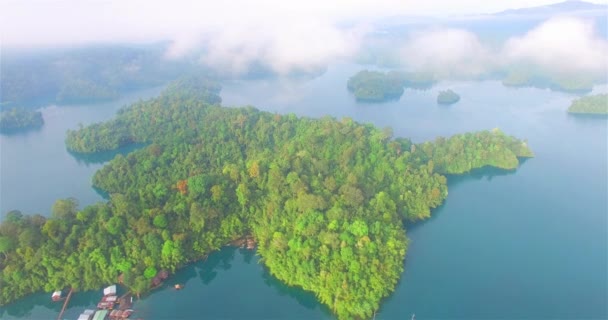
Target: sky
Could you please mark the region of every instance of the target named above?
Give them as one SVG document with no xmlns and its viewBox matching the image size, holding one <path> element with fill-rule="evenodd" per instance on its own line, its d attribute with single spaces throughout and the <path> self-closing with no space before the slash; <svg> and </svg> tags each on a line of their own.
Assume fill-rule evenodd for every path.
<svg viewBox="0 0 608 320">
<path fill-rule="evenodd" d="M 194 1 L 175 0 L 169 1 L 135 0 L 0 0 L 0 35 L 3 46 L 70 45 L 92 42 L 142 42 L 158 40 L 174 40 L 182 46 L 187 46 L 185 38 L 200 37 L 203 33 L 216 32 L 226 28 L 231 29 L 226 36 L 236 36 L 250 29 L 258 33 L 264 33 L 276 28 L 306 29 L 310 23 L 312 30 L 323 28 L 341 21 L 375 19 L 383 16 L 406 15 L 443 15 L 484 13 L 501 11 L 506 9 L 528 7 L 560 2 L 553 0 L 461 0 L 457 1 L 443 0 L 313 0 L 299 1 L 269 0 L 252 1 L 246 0 Z M 608 3 L 608 0 L 592 0 L 597 3 Z"/>
<path fill-rule="evenodd" d="M 200 62 L 236 73 L 243 73 L 252 62 L 263 61 L 277 73 L 288 73 L 295 70 L 315 70 L 333 60 L 355 55 L 365 36 L 373 27 L 372 21 L 401 15 L 434 16 L 459 15 L 497 12 L 508 9 L 529 7 L 561 2 L 553 0 L 368 0 L 315 0 L 297 1 L 275 0 L 158 1 L 148 0 L 0 0 L 0 44 L 1 48 L 74 47 L 92 43 L 145 43 L 168 41 L 170 45 L 165 55 L 167 59 L 177 59 L 205 48 L 205 54 L 200 56 Z M 457 44 L 461 41 L 471 45 L 472 50 L 482 58 L 486 55 L 484 46 L 476 43 L 476 37 L 461 30 L 450 30 L 432 36 Z M 587 30 L 583 23 L 569 23 L 576 30 Z M 592 34 L 590 40 L 581 44 L 596 46 Z M 608 0 L 594 0 L 589 2 L 608 4 Z M 519 50 L 520 55 L 526 55 L 526 48 Z M 456 52 L 465 57 L 469 51 Z M 424 44 L 430 41 L 412 39 Z M 533 47 L 533 41 L 524 43 Z M 561 30 L 554 26 L 552 30 Z"/>
</svg>

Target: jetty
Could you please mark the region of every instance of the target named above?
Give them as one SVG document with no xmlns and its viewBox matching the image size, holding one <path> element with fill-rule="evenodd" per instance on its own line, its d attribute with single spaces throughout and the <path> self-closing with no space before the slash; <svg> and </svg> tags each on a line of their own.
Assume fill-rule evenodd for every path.
<svg viewBox="0 0 608 320">
<path fill-rule="evenodd" d="M 70 300 L 73 293 L 74 288 L 70 288 L 70 290 L 65 300 L 62 308 L 59 315 L 58 314 L 57 320 L 61 320 L 64 313 Z"/>
<path fill-rule="evenodd" d="M 112 285 L 103 289 L 103 296 L 97 306 L 96 310 L 86 310 L 79 316 L 78 320 L 124 320 L 129 318 L 134 311 L 132 308 L 133 300 L 132 293 L 128 291 L 118 298 L 117 293 L 117 285 Z"/>
</svg>

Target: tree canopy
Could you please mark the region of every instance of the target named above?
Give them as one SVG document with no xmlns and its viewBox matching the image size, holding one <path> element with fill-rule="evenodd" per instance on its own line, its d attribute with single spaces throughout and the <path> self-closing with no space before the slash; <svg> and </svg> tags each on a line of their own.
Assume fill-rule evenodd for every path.
<svg viewBox="0 0 608 320">
<path fill-rule="evenodd" d="M 9 133 L 11 132 L 27 130 L 39 128 L 44 124 L 42 113 L 38 111 L 29 111 L 24 109 L 18 108 L 13 108 L 9 110 L 3 110 L 0 114 L 0 133 Z"/>
<path fill-rule="evenodd" d="M 194 81 L 182 87 L 172 87 L 159 98 L 137 103 L 120 111 L 114 120 L 69 132 L 66 141 L 69 149 L 83 153 L 112 149 L 127 143 L 140 142 L 148 145 L 125 156 L 118 155 L 94 175 L 93 184 L 111 195 L 109 201 L 73 211 L 74 199 L 61 200 L 53 209 L 53 217 L 20 216 L 4 221 L 0 227 L 2 250 L 0 287 L 12 289 L 0 291 L 0 303 L 4 304 L 29 293 L 41 290 L 49 291 L 69 285 L 77 289 L 93 289 L 114 281 L 120 273 L 126 286 L 139 293 L 150 289 L 149 277 L 157 270 L 174 270 L 190 261 L 199 259 L 240 236 L 254 235 L 261 260 L 274 276 L 288 284 L 313 292 L 342 319 L 371 317 L 383 299 L 393 291 L 400 277 L 408 244 L 403 222 L 425 219 L 447 197 L 446 173 L 459 173 L 486 165 L 515 168 L 518 156 L 531 156 L 529 149 L 520 141 L 496 131 L 465 135 L 417 145 L 404 138 L 392 138 L 391 132 L 345 118 L 339 120 L 329 117 L 318 119 L 262 112 L 252 107 L 227 108 L 217 105 L 211 89 L 206 99 L 187 94 L 190 85 L 212 87 L 209 83 Z"/>
<path fill-rule="evenodd" d="M 437 98 L 437 103 L 440 104 L 453 104 L 459 101 L 460 97 L 457 93 L 450 89 L 444 91 L 440 91 Z"/>
<path fill-rule="evenodd" d="M 385 72 L 364 70 L 359 72 L 350 78 L 347 83 L 347 89 L 354 94 L 355 98 L 359 101 L 366 102 L 382 102 L 390 100 L 398 100 L 404 92 L 405 87 L 420 89 L 425 89 L 431 87 L 435 81 L 431 74 L 425 73 L 416 73 L 396 71 Z"/>
<path fill-rule="evenodd" d="M 587 96 L 574 100 L 568 109 L 568 112 L 574 114 L 589 114 L 604 115 L 608 115 L 608 94 L 599 94 Z"/>
</svg>

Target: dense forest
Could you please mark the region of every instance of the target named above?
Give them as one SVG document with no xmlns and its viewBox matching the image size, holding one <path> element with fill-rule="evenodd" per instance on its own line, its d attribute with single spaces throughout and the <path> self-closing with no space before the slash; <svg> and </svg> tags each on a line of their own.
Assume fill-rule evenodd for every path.
<svg viewBox="0 0 608 320">
<path fill-rule="evenodd" d="M 530 68 L 519 67 L 506 70 L 502 81 L 505 86 L 518 87 L 527 87 L 548 88 L 556 91 L 560 91 L 578 93 L 583 93 L 590 92 L 596 83 L 606 83 L 606 77 L 600 78 L 595 78 L 589 74 L 566 75 L 554 74 Z"/>
<path fill-rule="evenodd" d="M 179 75 L 203 70 L 200 64 L 187 60 L 171 60 L 164 58 L 165 46 L 161 45 L 152 46 L 106 46 L 59 50 L 47 50 L 44 54 L 24 52 L 3 52 L 3 57 L 0 63 L 0 77 L 2 81 L 0 88 L 1 102 L 12 105 L 30 106 L 48 103 L 59 103 L 64 104 L 110 100 L 118 98 L 122 92 L 160 85 L 174 79 Z"/>
<path fill-rule="evenodd" d="M 30 111 L 20 108 L 13 108 L 8 110 L 4 110 L 0 112 L 0 133 L 7 133 L 27 130 L 40 128 L 44 123 L 43 117 L 41 112 L 37 111 Z"/>
<path fill-rule="evenodd" d="M 229 242 L 245 235 L 254 235 L 261 260 L 273 275 L 285 283 L 311 291 L 341 319 L 371 318 L 383 299 L 393 291 L 402 272 L 408 243 L 403 222 L 425 219 L 448 196 L 445 173 L 460 173 L 487 165 L 515 169 L 519 158 L 533 155 L 524 143 L 497 130 L 461 135 L 421 144 L 402 138 L 393 138 L 390 128 L 381 129 L 346 118 L 339 120 L 329 117 L 318 119 L 262 112 L 252 107 L 228 108 L 219 106 L 218 87 L 211 82 L 191 78 L 171 86 L 158 98 L 137 103 L 120 111 L 114 120 L 69 132 L 66 142 L 69 149 L 78 152 L 93 152 L 113 149 L 129 143 L 143 143 L 147 145 L 125 156 L 118 155 L 94 175 L 93 184 L 109 194 L 109 201 L 78 210 L 75 199 L 58 199 L 49 218 L 10 213 L 0 227 L 0 287 L 12 289 L 0 291 L 0 304 L 5 304 L 27 294 L 41 290 L 50 291 L 67 286 L 80 290 L 93 289 L 115 281 L 121 275 L 122 283 L 138 294 L 150 290 L 150 280 L 161 270 L 173 271 L 190 261 L 200 259 Z"/>
<path fill-rule="evenodd" d="M 419 89 L 426 89 L 432 86 L 435 82 L 432 75 L 424 73 L 410 73 L 398 71 L 392 71 L 385 73 L 377 71 L 372 71 L 364 70 L 359 72 L 350 78 L 347 83 L 347 89 L 354 94 L 355 98 L 359 101 L 366 102 L 382 102 L 390 100 L 399 99 L 403 93 L 405 87 Z"/>
<path fill-rule="evenodd" d="M 589 114 L 604 115 L 608 115 L 608 94 L 599 94 L 587 96 L 574 100 L 568 109 L 568 112 L 572 114 Z"/>
<path fill-rule="evenodd" d="M 400 98 L 404 91 L 403 84 L 401 78 L 397 72 L 391 72 L 387 73 L 365 70 L 358 73 L 349 79 L 347 83 L 348 90 L 352 92 L 358 101 L 367 102 L 380 102 Z"/>
<path fill-rule="evenodd" d="M 449 104 L 453 104 L 459 101 L 460 97 L 457 93 L 450 89 L 447 90 L 438 92 L 437 103 L 440 104 L 444 104 L 448 105 Z"/>
</svg>

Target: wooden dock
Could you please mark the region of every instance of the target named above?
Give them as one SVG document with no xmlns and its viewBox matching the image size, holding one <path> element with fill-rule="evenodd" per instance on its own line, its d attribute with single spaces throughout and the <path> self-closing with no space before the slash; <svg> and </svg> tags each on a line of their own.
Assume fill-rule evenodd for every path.
<svg viewBox="0 0 608 320">
<path fill-rule="evenodd" d="M 70 288 L 70 290 L 66 298 L 60 313 L 57 318 L 57 320 L 61 320 L 64 313 L 70 300 L 73 293 L 73 288 Z"/>
<path fill-rule="evenodd" d="M 130 309 L 132 308 L 132 304 L 131 299 L 132 301 L 132 296 L 130 293 L 130 291 L 129 291 L 124 294 L 118 299 L 119 303 L 119 310 L 125 310 Z"/>
</svg>

